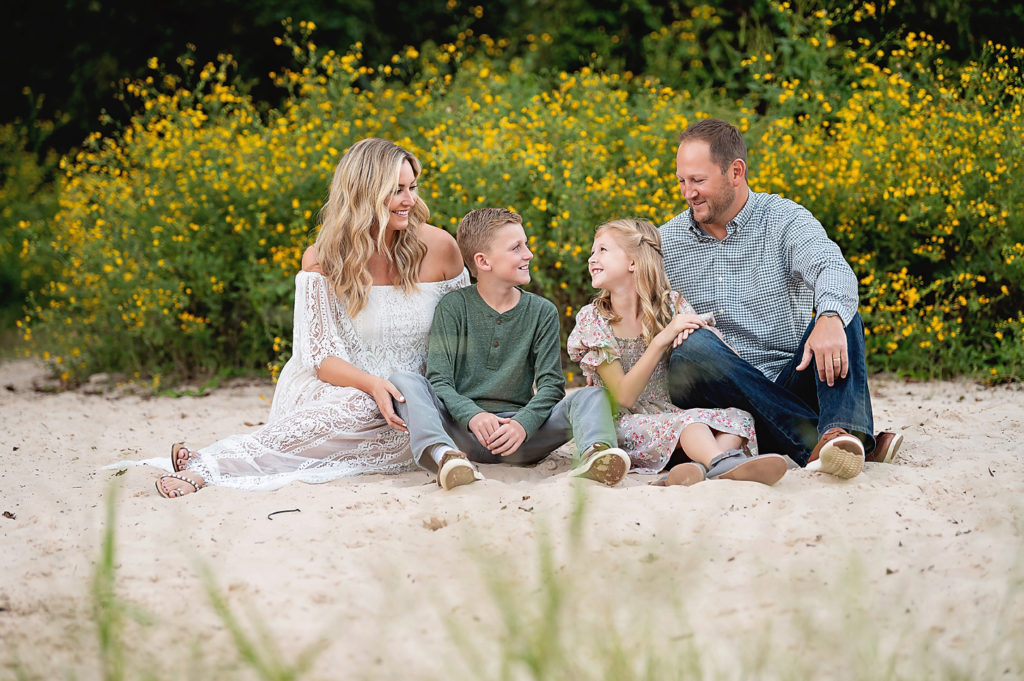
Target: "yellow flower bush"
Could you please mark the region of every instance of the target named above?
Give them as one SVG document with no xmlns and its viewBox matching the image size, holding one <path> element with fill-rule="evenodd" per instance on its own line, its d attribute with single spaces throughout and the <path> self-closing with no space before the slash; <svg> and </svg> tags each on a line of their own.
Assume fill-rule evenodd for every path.
<svg viewBox="0 0 1024 681">
<path fill-rule="evenodd" d="M 909 33 L 899 45 L 845 55 L 850 89 L 843 95 L 780 87 L 778 115 L 765 126 L 758 145 L 752 184 L 804 203 L 825 224 L 849 258 L 861 281 L 861 312 L 864 316 L 872 367 L 928 374 L 977 370 L 989 363 L 998 363 L 996 374 L 1020 377 L 1021 350 L 1010 351 L 1010 342 L 1021 346 L 1021 295 L 1024 271 L 1013 255 L 1024 239 L 1024 195 L 1019 180 L 1024 170 L 1021 66 L 1024 51 L 990 45 L 980 62 L 954 68 L 943 63 L 944 47 L 927 36 Z"/>
<path fill-rule="evenodd" d="M 297 66 L 272 76 L 289 94 L 280 107 L 263 113 L 233 81 L 230 57 L 204 66 L 189 79 L 170 75 L 153 62 L 151 77 L 126 87 L 139 112 L 121 132 L 92 136 L 81 154 L 63 161 L 64 183 L 55 229 L 44 244 L 62 264 L 20 327 L 68 382 L 102 370 L 162 379 L 279 366 L 289 353 L 293 280 L 303 250 L 315 237 L 316 221 L 334 166 L 352 142 L 380 135 L 414 151 L 425 165 L 419 191 L 432 210 L 432 223 L 453 231 L 463 213 L 482 206 L 507 206 L 521 213 L 536 255 L 533 287 L 564 310 L 563 331 L 592 294 L 585 266 L 595 225 L 615 217 L 640 216 L 659 224 L 685 208 L 674 179 L 675 137 L 688 123 L 713 114 L 739 123 L 751 147 L 751 185 L 757 190 L 776 192 L 805 204 L 840 243 L 859 276 L 871 367 L 918 373 L 978 373 L 1019 379 L 1024 324 L 1020 296 L 1024 260 L 1021 175 L 1021 53 L 992 45 L 984 60 L 957 68 L 942 62 L 942 46 L 913 32 L 885 47 L 845 44 L 831 36 L 829 15 L 802 17 L 780 4 L 779 18 L 793 28 L 773 45 L 734 64 L 743 101 L 715 90 L 669 86 L 669 78 L 588 68 L 544 76 L 528 71 L 523 60 L 505 53 L 509 42 L 465 31 L 455 43 L 407 48 L 380 67 L 364 64 L 359 44 L 345 55 L 318 48 L 305 21 L 279 41 L 292 52 Z M 715 70 L 684 42 L 704 41 L 715 25 L 714 11 L 704 7 L 689 20 L 651 35 L 646 44 L 668 69 L 674 54 L 688 55 L 696 78 Z"/>
</svg>

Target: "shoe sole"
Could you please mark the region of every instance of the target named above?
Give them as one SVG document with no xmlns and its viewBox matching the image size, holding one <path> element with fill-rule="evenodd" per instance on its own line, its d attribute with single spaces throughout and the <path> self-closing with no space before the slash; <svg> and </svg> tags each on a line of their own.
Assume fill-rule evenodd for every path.
<svg viewBox="0 0 1024 681">
<path fill-rule="evenodd" d="M 725 479 L 737 481 L 748 481 L 761 483 L 767 485 L 773 485 L 783 477 L 788 469 L 785 459 L 781 456 L 776 454 L 766 454 L 749 459 L 717 477 L 714 479 Z"/>
<path fill-rule="evenodd" d="M 690 486 L 706 480 L 704 470 L 698 465 L 693 463 L 685 463 L 673 467 L 668 474 L 663 482 L 664 486 Z"/>
<path fill-rule="evenodd" d="M 869 460 L 878 463 L 891 464 L 902 446 L 904 438 L 901 434 L 896 434 L 890 441 L 887 448 L 882 453 L 873 452 Z"/>
<path fill-rule="evenodd" d="M 859 440 L 853 436 L 847 435 L 842 435 L 826 443 L 819 452 L 820 472 L 831 474 L 842 479 L 849 479 L 854 477 L 862 471 L 865 460 L 862 446 Z"/>
<path fill-rule="evenodd" d="M 604 450 L 597 456 L 592 457 L 579 468 L 570 472 L 570 476 L 585 478 L 610 486 L 616 485 L 624 479 L 630 467 L 630 463 L 625 454 L 608 450 Z"/>
<path fill-rule="evenodd" d="M 445 465 L 439 473 L 438 480 L 441 487 L 446 490 L 450 490 L 456 487 L 470 484 L 478 480 L 482 480 L 483 476 L 467 461 L 463 459 L 451 459 Z"/>
</svg>

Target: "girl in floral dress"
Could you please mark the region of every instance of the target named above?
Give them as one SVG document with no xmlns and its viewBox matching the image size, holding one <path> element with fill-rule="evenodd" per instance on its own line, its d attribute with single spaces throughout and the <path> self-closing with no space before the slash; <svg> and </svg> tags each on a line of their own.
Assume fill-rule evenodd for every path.
<svg viewBox="0 0 1024 681">
<path fill-rule="evenodd" d="M 683 460 L 655 484 L 691 484 L 714 478 L 754 481 L 772 485 L 788 470 L 785 458 L 776 454 L 758 455 L 752 415 L 742 410 L 703 408 L 681 410 L 670 403 L 667 381 L 668 350 L 684 342 L 696 329 L 708 329 L 720 336 L 712 321 L 701 318 L 680 294 L 670 289 L 664 269 L 659 232 L 649 222 L 625 219 L 606 223 L 597 228 L 589 264 L 593 287 L 601 290 L 593 303 L 582 308 L 568 342 L 568 354 L 595 383 L 606 386 L 619 406 L 616 427 L 620 445 L 631 457 L 633 472 L 658 473 L 672 462 Z M 680 449 L 683 456 L 672 457 Z"/>
</svg>

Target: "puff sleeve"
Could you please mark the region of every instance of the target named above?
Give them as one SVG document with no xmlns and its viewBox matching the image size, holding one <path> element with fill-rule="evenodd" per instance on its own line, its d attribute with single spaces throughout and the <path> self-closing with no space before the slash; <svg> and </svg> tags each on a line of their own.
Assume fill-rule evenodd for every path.
<svg viewBox="0 0 1024 681">
<path fill-rule="evenodd" d="M 620 359 L 621 355 L 610 326 L 591 304 L 581 308 L 576 317 L 576 325 L 570 334 L 567 345 L 567 351 L 571 360 L 579 364 L 584 375 L 591 378 L 597 378 L 597 367 Z"/>
</svg>

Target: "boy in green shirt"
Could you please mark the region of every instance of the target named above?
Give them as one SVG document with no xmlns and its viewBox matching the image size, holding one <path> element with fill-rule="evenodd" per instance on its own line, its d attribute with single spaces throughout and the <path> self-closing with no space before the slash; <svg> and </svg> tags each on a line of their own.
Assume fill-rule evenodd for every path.
<svg viewBox="0 0 1024 681">
<path fill-rule="evenodd" d="M 477 284 L 445 294 L 435 309 L 430 336 L 426 377 L 404 371 L 389 377 L 404 399 L 396 402 L 396 410 L 409 430 L 414 458 L 422 468 L 438 471 L 438 482 L 445 490 L 483 478 L 471 462 L 533 464 L 575 436 L 579 465 L 570 473 L 614 486 L 627 474 L 631 460 L 617 445 L 610 402 L 602 387 L 586 387 L 566 397 L 561 367 L 558 311 L 552 302 L 518 288 L 530 282 L 529 262 L 533 259 L 519 214 L 503 209 L 482 209 L 469 212 L 459 224 L 457 239 L 462 255 Z"/>
</svg>

